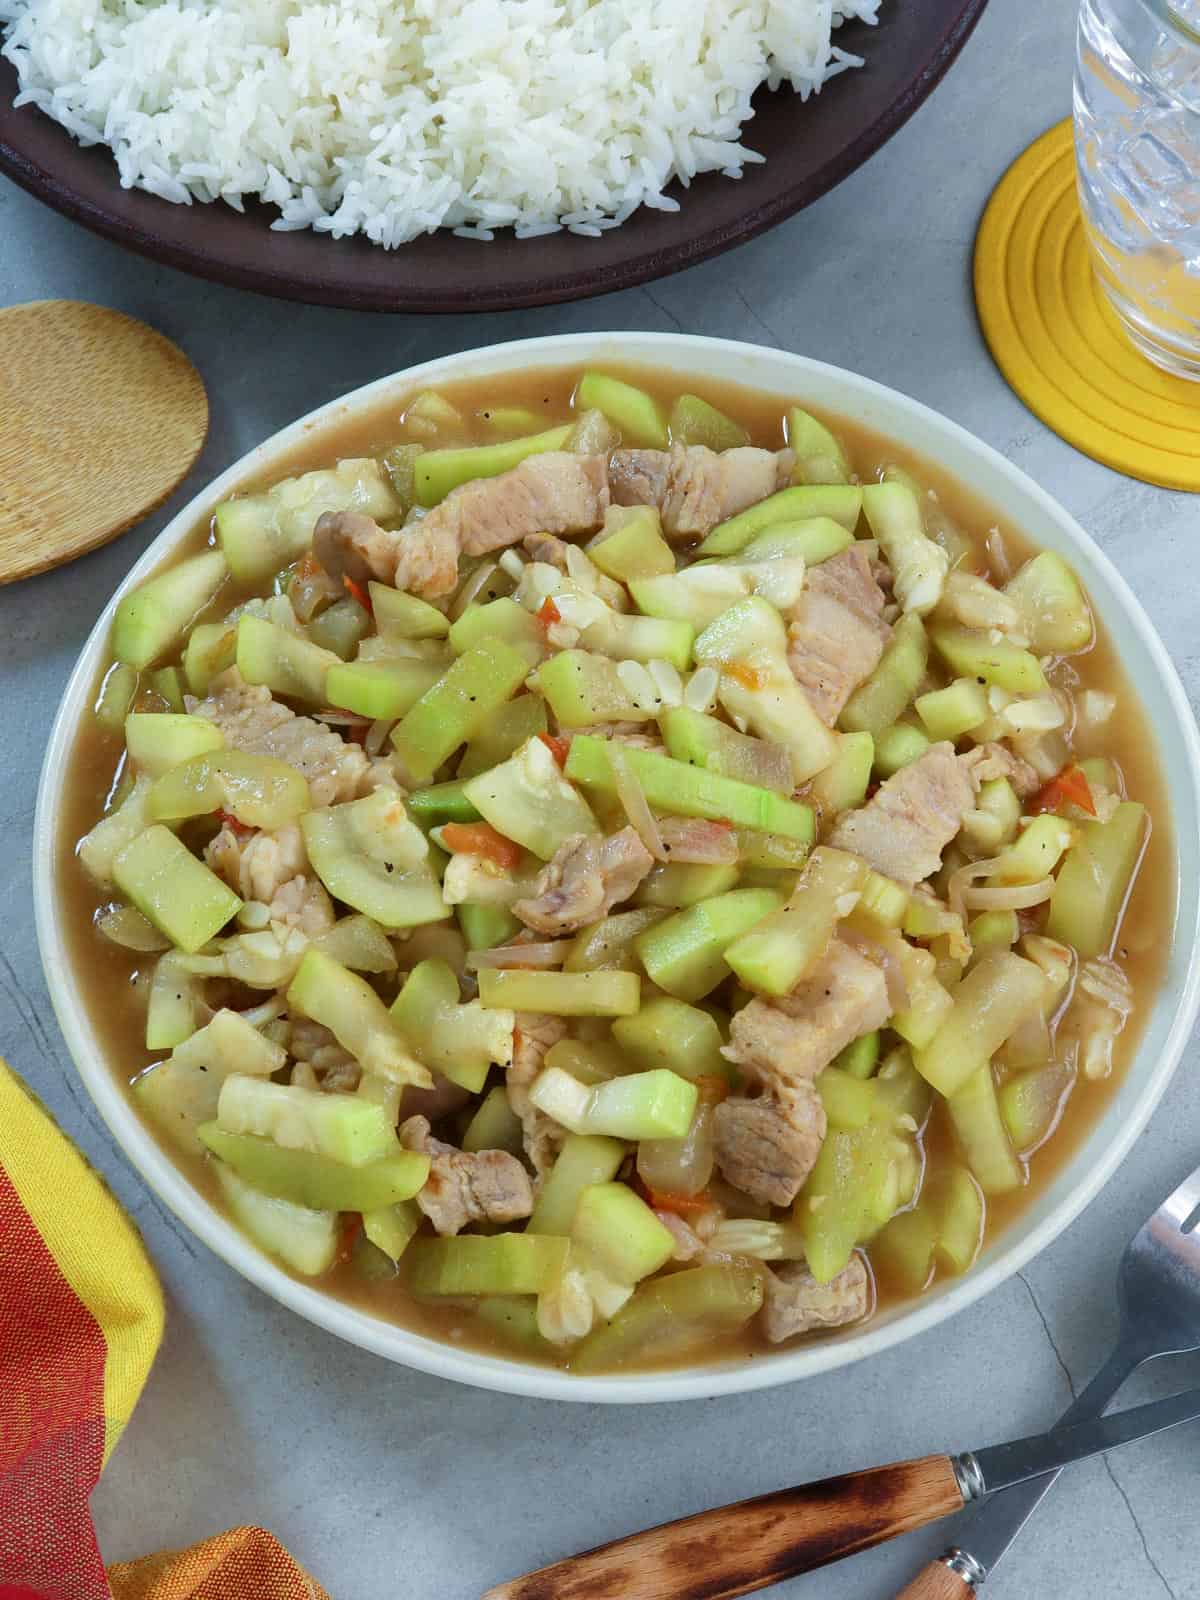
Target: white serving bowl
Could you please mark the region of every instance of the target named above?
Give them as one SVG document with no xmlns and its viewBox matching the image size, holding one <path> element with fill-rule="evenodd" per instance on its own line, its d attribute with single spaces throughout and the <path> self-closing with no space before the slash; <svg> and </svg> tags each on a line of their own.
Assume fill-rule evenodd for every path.
<svg viewBox="0 0 1200 1600">
<path fill-rule="evenodd" d="M 489 1389 L 557 1399 L 620 1403 L 692 1399 L 783 1384 L 870 1356 L 939 1324 L 1002 1283 L 1053 1241 L 1108 1181 L 1140 1134 L 1177 1066 L 1200 1001 L 1200 968 L 1194 960 L 1200 914 L 1200 740 L 1187 699 L 1162 643 L 1124 580 L 1078 525 L 1052 498 L 999 454 L 941 415 L 868 379 L 795 355 L 750 345 L 682 335 L 629 333 L 547 337 L 453 355 L 383 379 L 314 411 L 251 452 L 182 510 L 137 563 L 96 624 L 69 681 L 47 748 L 36 810 L 33 859 L 37 929 L 49 991 L 71 1055 L 113 1137 L 157 1194 L 198 1237 L 253 1283 L 309 1320 L 353 1343 L 408 1366 Z M 1035 544 L 1061 552 L 1081 576 L 1101 626 L 1118 643 L 1124 666 L 1154 732 L 1171 802 L 1179 898 L 1165 980 L 1133 1063 L 1087 1138 L 1016 1222 L 991 1241 L 968 1273 L 862 1327 L 740 1364 L 697 1365 L 676 1371 L 585 1379 L 432 1340 L 359 1310 L 284 1273 L 208 1202 L 145 1129 L 118 1077 L 102 1057 L 71 973 L 59 918 L 55 858 L 64 765 L 102 660 L 117 599 L 165 560 L 217 503 L 248 478 L 262 479 L 303 439 L 412 390 L 463 378 L 484 378 L 520 367 L 582 366 L 616 361 L 672 370 L 695 380 L 724 379 L 795 398 L 860 423 L 937 462 L 1028 535 Z"/>
</svg>

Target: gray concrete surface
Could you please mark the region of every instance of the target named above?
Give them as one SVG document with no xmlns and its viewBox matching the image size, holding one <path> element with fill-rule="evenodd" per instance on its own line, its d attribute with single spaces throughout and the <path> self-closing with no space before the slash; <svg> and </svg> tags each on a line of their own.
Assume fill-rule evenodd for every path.
<svg viewBox="0 0 1200 1600">
<path fill-rule="evenodd" d="M 282 1310 L 195 1243 L 149 1194 L 109 1138 L 72 1073 L 45 994 L 33 933 L 28 852 L 36 780 L 49 723 L 77 650 L 117 580 L 175 506 L 71 568 L 0 591 L 0 829 L 0 1047 L 106 1176 L 144 1231 L 169 1296 L 168 1334 L 139 1411 L 94 1497 L 101 1548 L 110 1560 L 189 1542 L 241 1521 L 272 1528 L 338 1600 L 404 1595 L 426 1600 L 469 1600 L 496 1579 L 647 1523 L 792 1482 L 910 1454 L 983 1442 L 1046 1425 L 1099 1364 L 1115 1328 L 1111 1278 L 1121 1243 L 1158 1199 L 1200 1156 L 1195 1046 L 1126 1167 L 1082 1218 L 1024 1274 L 948 1325 L 870 1363 L 780 1391 L 666 1409 L 597 1409 L 521 1401 L 446 1384 L 360 1354 Z M 214 424 L 204 455 L 174 503 L 297 413 L 388 371 L 448 350 L 554 330 L 672 328 L 766 342 L 863 371 L 942 410 L 1002 450 L 1054 492 L 1117 561 L 1160 629 L 1194 699 L 1200 685 L 1192 554 L 1198 502 L 1128 481 L 1080 456 L 1030 417 L 991 365 L 974 321 L 969 288 L 970 243 L 984 198 L 1011 158 L 1069 107 L 1072 3 L 995 0 L 952 74 L 906 128 L 858 174 L 807 212 L 737 253 L 641 291 L 548 311 L 451 320 L 371 317 L 284 305 L 190 279 L 132 257 L 72 226 L 0 179 L 0 303 L 61 295 L 92 299 L 141 316 L 180 342 L 198 364 L 211 394 Z M 1101 1600 L 1200 1597 L 1196 1433 L 1183 1430 L 1069 1473 L 987 1592 L 1002 1600 L 1043 1592 Z M 795 1600 L 888 1597 L 941 1540 L 920 1535 L 780 1589 Z M 1138 1398 L 1200 1380 L 1200 1364 L 1181 1360 L 1130 1385 Z"/>
</svg>

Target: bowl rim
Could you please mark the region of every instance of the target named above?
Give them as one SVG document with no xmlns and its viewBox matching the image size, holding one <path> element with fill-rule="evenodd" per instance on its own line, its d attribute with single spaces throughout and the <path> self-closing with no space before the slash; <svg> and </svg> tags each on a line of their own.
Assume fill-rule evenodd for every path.
<svg viewBox="0 0 1200 1600">
<path fill-rule="evenodd" d="M 546 265 L 538 250 L 501 270 L 475 274 L 477 244 L 464 240 L 448 272 L 441 264 L 412 266 L 403 258 L 390 262 L 362 239 L 323 240 L 323 253 L 285 242 L 294 235 L 271 230 L 275 208 L 250 200 L 241 215 L 222 216 L 218 228 L 195 223 L 207 206 L 180 206 L 145 191 L 122 189 L 111 153 L 103 146 L 81 147 L 70 133 L 34 105 L 15 106 L 19 78 L 12 64 L 0 58 L 0 170 L 33 197 L 94 233 L 147 258 L 210 281 L 290 301 L 370 312 L 460 315 L 465 311 L 509 311 L 580 300 L 650 283 L 720 255 L 776 227 L 851 176 L 906 124 L 950 70 L 983 14 L 987 0 L 942 0 L 942 13 L 928 20 L 928 46 L 900 89 L 815 169 L 788 177 L 786 149 L 772 156 L 780 171 L 762 200 L 741 202 L 731 216 L 705 220 L 702 207 L 679 227 L 656 221 L 653 231 L 622 230 L 622 242 L 601 253 L 580 251 L 567 265 Z M 869 39 L 872 24 L 850 23 Z M 676 198 L 682 191 L 677 178 L 669 187 Z"/>
<path fill-rule="evenodd" d="M 349 1342 L 419 1371 L 499 1392 L 584 1403 L 639 1403 L 705 1398 L 770 1387 L 851 1364 L 928 1331 L 996 1288 L 1048 1246 L 1100 1192 L 1143 1130 L 1176 1069 L 1200 1008 L 1200 892 L 1180 869 L 1186 826 L 1200 839 L 1200 736 L 1189 701 L 1164 645 L 1135 595 L 1107 556 L 1058 502 L 996 450 L 932 408 L 874 380 L 792 352 L 691 334 L 600 331 L 510 341 L 450 354 L 385 376 L 316 408 L 259 444 L 198 491 L 153 540 L 104 607 L 73 666 L 48 741 L 37 793 L 32 854 L 35 924 L 47 987 L 73 1064 L 118 1146 L 157 1196 L 189 1229 L 248 1281 L 308 1320 Z M 969 472 L 981 465 L 1019 494 L 1076 552 L 1090 590 L 1098 578 L 1156 675 L 1171 717 L 1158 733 L 1176 740 L 1191 782 L 1186 795 L 1170 794 L 1178 896 L 1172 949 L 1189 951 L 1183 976 L 1167 974 L 1123 1084 L 1139 1079 L 1148 1039 L 1161 1012 L 1170 1011 L 1165 1037 L 1113 1136 L 1092 1150 L 1115 1099 L 1059 1170 L 1049 1189 L 1079 1168 L 1067 1191 L 1042 1219 L 1025 1228 L 1018 1218 L 965 1276 L 858 1331 L 751 1361 L 591 1379 L 457 1347 L 378 1319 L 288 1275 L 217 1211 L 151 1136 L 90 1035 L 84 1008 L 73 989 L 65 941 L 58 926 L 55 855 L 60 790 L 58 784 L 78 717 L 104 651 L 116 603 L 166 558 L 216 502 L 311 435 L 421 383 L 467 379 L 475 369 L 572 366 L 618 357 L 631 365 L 657 365 L 689 375 L 735 360 L 774 369 L 744 382 L 760 388 L 820 394 L 823 385 L 884 407 L 898 441 L 923 428 L 954 447 L 957 464 L 945 469 L 970 488 Z"/>
</svg>

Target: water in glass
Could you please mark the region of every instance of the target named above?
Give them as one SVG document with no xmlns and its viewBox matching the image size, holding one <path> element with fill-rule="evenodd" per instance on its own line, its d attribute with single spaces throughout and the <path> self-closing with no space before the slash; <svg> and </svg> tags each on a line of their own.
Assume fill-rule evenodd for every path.
<svg viewBox="0 0 1200 1600">
<path fill-rule="evenodd" d="M 1200 0 L 1081 0 L 1074 96 L 1074 124 L 1080 199 L 1097 274 L 1128 335 L 1145 355 L 1172 373 L 1200 380 Z"/>
</svg>

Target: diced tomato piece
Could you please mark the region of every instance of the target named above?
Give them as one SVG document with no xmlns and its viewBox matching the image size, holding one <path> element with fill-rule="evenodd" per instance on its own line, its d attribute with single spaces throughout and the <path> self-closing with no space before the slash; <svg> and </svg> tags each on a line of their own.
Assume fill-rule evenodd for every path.
<svg viewBox="0 0 1200 1600">
<path fill-rule="evenodd" d="M 536 615 L 538 621 L 546 628 L 561 621 L 561 614 L 552 597 L 547 597 Z"/>
<path fill-rule="evenodd" d="M 758 690 L 765 686 L 769 676 L 766 670 L 745 662 L 733 662 L 724 665 L 723 670 L 740 684 L 750 690 Z"/>
<path fill-rule="evenodd" d="M 1091 816 L 1096 816 L 1096 808 L 1086 777 L 1077 765 L 1067 766 L 1045 785 L 1035 797 L 1031 809 L 1035 812 L 1060 812 L 1065 804 L 1074 804 Z"/>
<path fill-rule="evenodd" d="M 565 767 L 570 751 L 570 738 L 541 733 L 537 736 L 549 749 L 560 769 Z"/>
<path fill-rule="evenodd" d="M 373 616 L 373 608 L 369 593 L 362 585 L 348 575 L 343 575 L 343 584 L 347 591 L 369 614 Z"/>
<path fill-rule="evenodd" d="M 660 1192 L 647 1188 L 647 1200 L 652 1209 L 670 1212 L 680 1216 L 696 1215 L 708 1209 L 712 1202 L 704 1191 L 695 1196 Z"/>
<path fill-rule="evenodd" d="M 515 869 L 522 859 L 522 848 L 485 822 L 465 823 L 448 822 L 442 827 L 441 834 L 443 843 L 452 852 L 479 855 L 491 860 L 505 870 Z"/>
<path fill-rule="evenodd" d="M 223 809 L 218 811 L 217 815 L 219 823 L 223 826 L 227 826 L 237 834 L 243 836 L 248 835 L 256 831 L 253 827 L 243 823 L 231 813 Z"/>
<path fill-rule="evenodd" d="M 338 1262 L 345 1262 L 349 1260 L 353 1252 L 354 1245 L 363 1225 L 361 1216 L 356 1213 L 346 1213 L 341 1216 L 337 1257 Z"/>
</svg>

